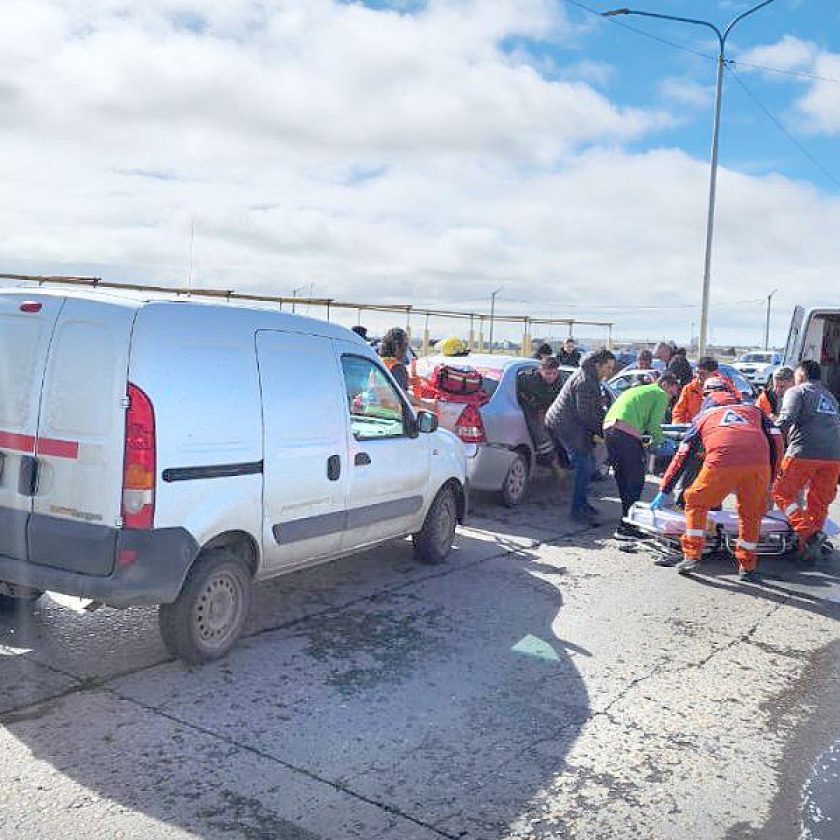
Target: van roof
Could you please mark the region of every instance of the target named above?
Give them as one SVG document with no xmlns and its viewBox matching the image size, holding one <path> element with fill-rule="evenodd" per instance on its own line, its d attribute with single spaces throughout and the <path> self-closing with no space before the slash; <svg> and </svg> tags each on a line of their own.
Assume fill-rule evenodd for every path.
<svg viewBox="0 0 840 840">
<path fill-rule="evenodd" d="M 324 320 L 278 310 L 276 304 L 211 297 L 206 298 L 149 290 L 103 288 L 99 289 L 28 284 L 4 288 L 0 288 L 0 294 L 30 295 L 34 298 L 42 296 L 81 299 L 98 302 L 105 306 L 115 306 L 139 309 L 149 306 L 176 306 L 194 310 L 210 308 L 215 311 L 227 311 L 240 321 L 249 317 L 256 320 L 255 327 L 260 328 L 285 328 L 346 340 L 354 341 L 367 348 L 368 343 L 348 328 Z"/>
</svg>

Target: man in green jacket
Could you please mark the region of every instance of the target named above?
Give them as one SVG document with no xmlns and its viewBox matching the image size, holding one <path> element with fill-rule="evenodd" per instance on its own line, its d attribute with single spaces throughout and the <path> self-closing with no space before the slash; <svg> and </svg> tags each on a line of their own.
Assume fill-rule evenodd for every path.
<svg viewBox="0 0 840 840">
<path fill-rule="evenodd" d="M 628 388 L 616 400 L 609 410 L 604 421 L 605 439 L 611 463 L 614 469 L 622 506 L 622 516 L 626 516 L 631 506 L 641 498 L 644 487 L 646 472 L 644 438 L 649 436 L 651 444 L 658 446 L 663 442 L 661 424 L 670 401 L 678 396 L 681 385 L 672 373 L 664 373 L 655 383 Z M 632 527 L 620 522 L 616 532 L 617 537 L 637 536 Z"/>
</svg>

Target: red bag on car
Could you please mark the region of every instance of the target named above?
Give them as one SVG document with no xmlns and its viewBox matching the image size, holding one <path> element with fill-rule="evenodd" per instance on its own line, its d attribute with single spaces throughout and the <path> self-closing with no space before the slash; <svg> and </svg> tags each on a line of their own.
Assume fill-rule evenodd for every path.
<svg viewBox="0 0 840 840">
<path fill-rule="evenodd" d="M 482 375 L 472 367 L 461 367 L 445 364 L 440 364 L 435 367 L 429 379 L 433 388 L 443 394 L 459 396 L 478 394 L 482 388 Z"/>
</svg>

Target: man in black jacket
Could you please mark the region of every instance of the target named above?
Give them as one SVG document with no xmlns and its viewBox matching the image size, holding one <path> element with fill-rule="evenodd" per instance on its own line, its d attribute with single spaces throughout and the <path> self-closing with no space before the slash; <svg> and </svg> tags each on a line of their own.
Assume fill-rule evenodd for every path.
<svg viewBox="0 0 840 840">
<path fill-rule="evenodd" d="M 539 368 L 530 368 L 519 373 L 517 379 L 517 395 L 535 450 L 538 462 L 546 466 L 551 466 L 555 471 L 560 468 L 554 442 L 545 425 L 545 413 L 558 395 L 562 386 L 559 376 L 558 363 L 554 356 L 546 357 Z"/>
<path fill-rule="evenodd" d="M 612 352 L 602 349 L 589 354 L 583 361 L 580 368 L 571 375 L 550 407 L 546 415 L 546 425 L 556 441 L 566 449 L 575 474 L 571 506 L 572 519 L 591 525 L 597 525 L 597 510 L 587 502 L 586 494 L 596 466 L 594 452 L 597 438 L 603 438 L 603 419 L 605 414 L 602 402 L 601 381 L 609 377 L 615 367 L 615 357 Z"/>
<path fill-rule="evenodd" d="M 566 366 L 579 367 L 581 360 L 581 355 L 580 351 L 576 349 L 575 341 L 571 338 L 567 338 L 558 354 L 558 361 L 561 365 Z"/>
</svg>

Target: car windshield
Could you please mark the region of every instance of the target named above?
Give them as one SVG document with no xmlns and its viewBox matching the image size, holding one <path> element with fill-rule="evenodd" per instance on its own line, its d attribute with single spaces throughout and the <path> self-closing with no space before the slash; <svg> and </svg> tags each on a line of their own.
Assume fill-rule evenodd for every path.
<svg viewBox="0 0 840 840">
<path fill-rule="evenodd" d="M 752 352 L 746 353 L 741 356 L 739 361 L 745 363 L 760 363 L 769 364 L 771 360 L 771 354 L 767 353 Z"/>
</svg>

